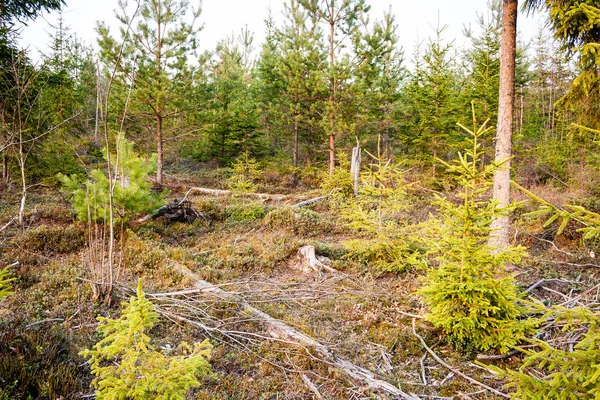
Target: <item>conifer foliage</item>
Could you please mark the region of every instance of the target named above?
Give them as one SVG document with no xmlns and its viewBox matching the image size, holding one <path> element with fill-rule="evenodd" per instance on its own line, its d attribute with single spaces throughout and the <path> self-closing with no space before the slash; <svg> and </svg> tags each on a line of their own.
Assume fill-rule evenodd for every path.
<svg viewBox="0 0 600 400">
<path fill-rule="evenodd" d="M 149 160 L 136 154 L 132 142 L 123 138 L 118 141 L 118 154 L 110 156 L 114 163 L 116 182 L 112 182 L 114 186 L 114 204 L 120 221 L 125 221 L 137 212 L 149 212 L 159 207 L 163 201 L 162 197 L 151 191 L 151 184 L 148 180 L 148 176 L 156 169 L 155 156 Z M 107 176 L 102 170 L 93 170 L 89 179 L 82 186 L 76 176 L 68 177 L 60 174 L 59 178 L 67 190 L 73 193 L 72 202 L 79 219 L 84 220 L 90 219 L 96 221 L 106 220 L 108 216 L 108 199 L 111 182 Z"/>
<path fill-rule="evenodd" d="M 9 278 L 9 274 L 8 267 L 7 268 L 1 269 L 0 270 L 0 300 L 9 295 L 12 294 L 11 285 L 10 287 L 10 282 L 14 280 L 14 278 Z"/>
<path fill-rule="evenodd" d="M 186 354 L 178 356 L 165 356 L 153 347 L 148 333 L 159 319 L 152 303 L 144 296 L 141 281 L 138 281 L 137 296 L 131 298 L 118 319 L 99 317 L 100 324 L 97 331 L 103 338 L 90 349 L 80 353 L 89 360 L 92 372 L 96 377 L 92 384 L 96 388 L 96 399 L 132 399 L 136 400 L 155 399 L 161 400 L 185 399 L 187 390 L 200 386 L 199 377 L 211 373 L 208 361 L 211 346 L 207 340 L 192 347 L 184 343 L 180 344 L 180 350 Z"/>
<path fill-rule="evenodd" d="M 490 179 L 499 165 L 491 164 L 480 170 L 478 164 L 480 157 L 481 138 L 489 131 L 483 124 L 477 130 L 475 120 L 473 131 L 463 127 L 472 137 L 466 141 L 471 146 L 451 164 L 444 163 L 449 173 L 455 176 L 462 189 L 461 201 L 458 205 L 445 198 L 437 196 L 435 203 L 439 211 L 439 217 L 431 219 L 430 227 L 434 233 L 433 243 L 439 266 L 428 273 L 425 286 L 419 290 L 430 310 L 426 318 L 445 332 L 454 345 L 465 350 L 487 351 L 494 348 L 504 353 L 519 342 L 521 335 L 528 327 L 516 320 L 523 310 L 518 304 L 518 292 L 513 279 L 504 268 L 507 263 L 516 263 L 525 254 L 521 247 L 509 247 L 502 249 L 491 248 L 486 243 L 491 232 L 490 223 L 497 214 L 506 210 L 497 210 L 495 202 L 481 199 L 491 184 Z"/>
</svg>

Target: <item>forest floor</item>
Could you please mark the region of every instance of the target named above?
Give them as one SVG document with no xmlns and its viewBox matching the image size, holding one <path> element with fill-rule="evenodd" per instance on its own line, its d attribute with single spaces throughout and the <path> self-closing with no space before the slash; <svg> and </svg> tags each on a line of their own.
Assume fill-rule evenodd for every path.
<svg viewBox="0 0 600 400">
<path fill-rule="evenodd" d="M 371 371 L 378 378 L 422 399 L 468 399 L 501 398 L 496 394 L 466 380 L 441 365 L 427 353 L 413 331 L 413 315 L 420 316 L 425 312 L 416 292 L 426 271 L 410 269 L 396 274 L 374 271 L 359 260 L 349 257 L 343 242 L 357 236 L 339 224 L 326 200 L 297 211 L 267 214 L 299 200 L 318 196 L 320 192 L 266 185 L 259 191 L 289 194 L 288 200 L 274 202 L 228 196 L 188 195 L 193 207 L 205 216 L 191 224 L 160 219 L 131 223 L 122 257 L 122 269 L 115 301 L 111 306 L 95 304 L 82 260 L 85 253 L 87 224 L 76 221 L 69 203 L 55 190 L 38 186 L 30 193 L 24 227 L 13 224 L 0 233 L 0 266 L 12 265 L 15 293 L 0 303 L 0 398 L 83 398 L 91 393 L 89 368 L 78 352 L 96 342 L 97 315 L 116 316 L 120 312 L 119 298 L 126 298 L 140 277 L 149 296 L 163 311 L 160 323 L 152 331 L 156 346 L 168 352 L 182 341 L 197 342 L 209 336 L 214 346 L 211 361 L 213 372 L 189 397 L 200 399 L 356 399 L 389 397 L 352 378 L 310 349 L 272 335 L 268 326 L 234 300 L 227 301 L 196 290 L 180 295 L 172 293 L 194 288 L 194 280 L 181 269 L 191 270 L 195 277 L 211 283 L 322 344 L 343 359 Z M 555 241 L 552 232 L 538 225 L 516 226 L 515 241 L 527 247 L 530 256 L 514 270 L 522 290 L 543 279 L 548 279 L 529 293 L 540 299 L 558 299 L 594 287 L 599 270 L 588 249 L 583 248 L 574 229 Z M 475 355 L 459 352 L 446 342 L 442 334 L 417 317 L 416 331 L 440 358 L 463 373 L 495 389 L 502 390 L 503 381 L 475 362 Z M 220 180 L 186 174 L 169 178 L 170 199 L 181 199 L 190 186 L 220 188 Z M 20 193 L 8 191 L 0 194 L 0 228 L 16 215 Z M 307 269 L 298 251 L 304 245 L 312 245 L 334 271 Z M 517 369 L 520 355 L 485 363 Z M 416 219 L 426 217 L 428 200 L 424 194 L 422 212 Z"/>
</svg>

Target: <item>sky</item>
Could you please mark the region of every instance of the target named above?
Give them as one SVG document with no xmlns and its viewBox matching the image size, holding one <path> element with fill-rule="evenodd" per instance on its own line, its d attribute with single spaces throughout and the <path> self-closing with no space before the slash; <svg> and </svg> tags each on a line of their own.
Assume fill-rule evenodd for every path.
<svg viewBox="0 0 600 400">
<path fill-rule="evenodd" d="M 449 41 L 455 40 L 457 46 L 463 46 L 466 42 L 463 32 L 464 27 L 469 25 L 476 26 L 477 13 L 485 13 L 487 9 L 487 0 L 366 0 L 371 5 L 370 20 L 380 19 L 389 6 L 396 18 L 401 45 L 409 58 L 417 41 L 423 41 L 433 34 L 433 29 L 438 23 L 438 17 L 441 25 L 447 25 L 443 38 Z M 249 30 L 254 33 L 254 46 L 256 56 L 265 37 L 265 21 L 270 11 L 278 25 L 283 21 L 283 8 L 284 0 L 204 0 L 199 21 L 204 27 L 199 36 L 200 50 L 212 50 L 219 41 L 231 34 L 237 35 L 247 25 Z M 95 30 L 97 21 L 105 21 L 116 33 L 118 24 L 114 16 L 114 11 L 117 7 L 117 0 L 66 0 L 66 7 L 63 17 L 72 34 L 75 34 L 88 45 L 95 45 L 97 36 Z M 20 45 L 29 49 L 30 55 L 35 61 L 40 61 L 40 54 L 48 51 L 49 33 L 55 30 L 48 24 L 55 24 L 58 13 L 47 13 L 22 29 Z M 543 21 L 542 15 L 530 16 L 521 13 L 518 18 L 518 28 L 521 38 L 525 41 L 535 37 Z M 197 0 L 190 0 L 191 5 Z"/>
</svg>

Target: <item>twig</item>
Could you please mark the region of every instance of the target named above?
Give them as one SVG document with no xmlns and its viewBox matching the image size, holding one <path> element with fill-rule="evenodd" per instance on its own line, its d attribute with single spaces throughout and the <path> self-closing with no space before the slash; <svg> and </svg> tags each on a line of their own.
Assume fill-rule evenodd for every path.
<svg viewBox="0 0 600 400">
<path fill-rule="evenodd" d="M 306 374 L 301 374 L 302 379 L 306 385 L 314 394 L 316 398 L 320 400 L 324 400 L 323 396 L 320 392 L 315 384 L 308 378 Z"/>
<path fill-rule="evenodd" d="M 17 220 L 18 216 L 19 215 L 16 215 L 3 226 L 0 228 L 0 232 L 1 232 L 7 228 L 9 226 L 16 220 Z"/>
<path fill-rule="evenodd" d="M 424 385 L 427 385 L 428 383 L 427 381 L 425 368 L 424 363 L 425 358 L 426 360 L 427 354 L 426 352 L 419 360 L 419 362 L 421 369 L 421 377 Z"/>
<path fill-rule="evenodd" d="M 472 383 L 488 390 L 492 392 L 501 397 L 510 399 L 510 396 L 489 386 L 470 377 L 463 373 L 457 368 L 450 365 L 443 361 L 427 344 L 423 338 L 417 333 L 416 328 L 416 319 L 413 318 L 412 323 L 413 334 L 417 337 L 427 352 L 439 363 L 446 368 L 465 379 Z"/>
<path fill-rule="evenodd" d="M 538 237 L 534 235 L 527 233 L 527 235 L 536 239 L 550 244 L 553 248 L 559 252 L 571 257 L 573 257 L 573 254 L 568 252 L 561 249 L 552 241 Z"/>
<path fill-rule="evenodd" d="M 26 330 L 34 326 L 46 323 L 57 322 L 64 322 L 64 319 L 62 318 L 52 318 L 50 319 L 46 319 L 42 320 L 26 325 L 24 329 L 26 329 Z"/>
</svg>

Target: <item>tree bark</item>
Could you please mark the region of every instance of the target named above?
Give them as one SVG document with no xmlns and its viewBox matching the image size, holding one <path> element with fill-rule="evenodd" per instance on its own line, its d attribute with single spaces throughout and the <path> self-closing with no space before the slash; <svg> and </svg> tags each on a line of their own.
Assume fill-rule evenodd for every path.
<svg viewBox="0 0 600 400">
<path fill-rule="evenodd" d="M 297 112 L 296 112 L 294 116 L 294 130 L 293 151 L 293 165 L 295 169 L 298 165 L 298 122 L 299 116 Z"/>
<path fill-rule="evenodd" d="M 512 149 L 513 115 L 514 106 L 515 80 L 516 36 L 518 0 L 503 0 L 500 60 L 500 83 L 498 117 L 495 152 L 495 161 L 503 164 L 494 174 L 493 199 L 498 202 L 497 208 L 507 207 L 510 201 L 510 176 Z M 498 249 L 506 248 L 509 244 L 510 219 L 507 214 L 496 218 L 491 225 L 493 229 L 490 237 L 489 244 Z"/>
<path fill-rule="evenodd" d="M 330 65 L 329 67 L 331 76 L 330 81 L 331 86 L 330 91 L 330 98 L 329 98 L 331 110 L 329 116 L 330 131 L 329 134 L 329 171 L 332 176 L 335 168 L 335 124 L 334 120 L 335 116 L 334 113 L 335 91 L 335 44 L 334 40 L 335 30 L 335 14 L 334 1 L 331 2 L 330 21 L 330 46 L 329 51 Z"/>
</svg>

